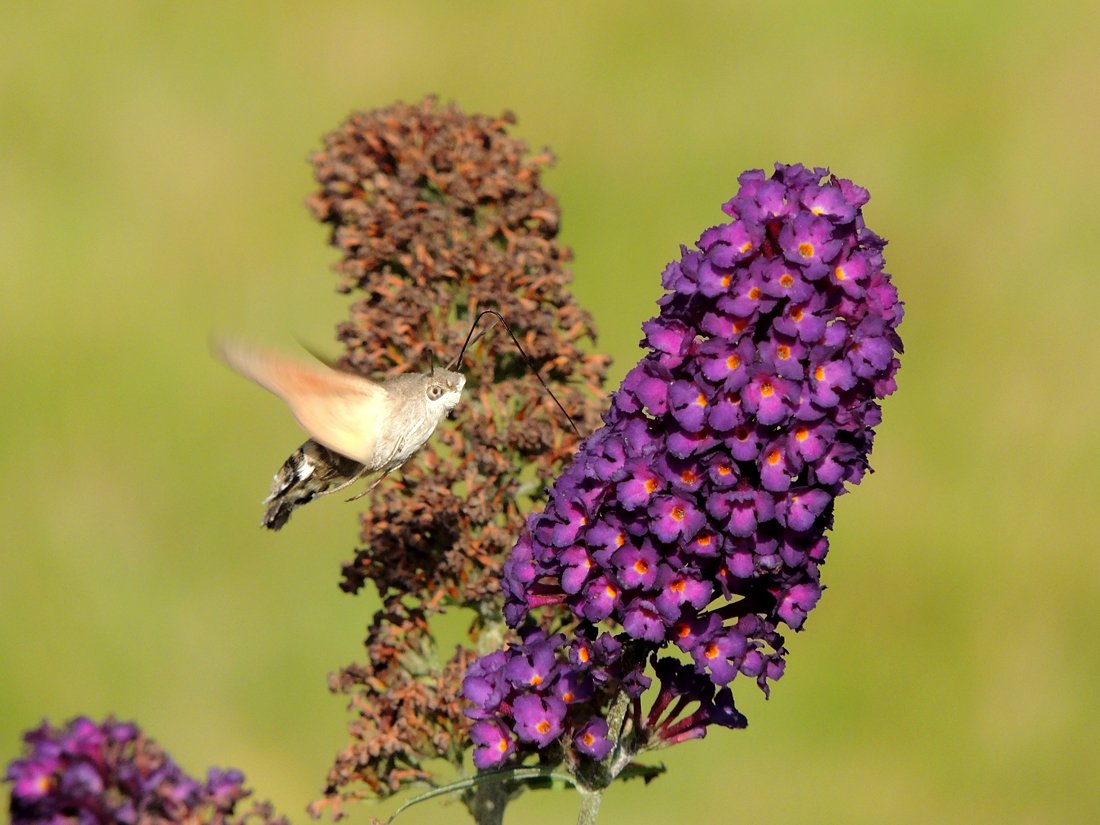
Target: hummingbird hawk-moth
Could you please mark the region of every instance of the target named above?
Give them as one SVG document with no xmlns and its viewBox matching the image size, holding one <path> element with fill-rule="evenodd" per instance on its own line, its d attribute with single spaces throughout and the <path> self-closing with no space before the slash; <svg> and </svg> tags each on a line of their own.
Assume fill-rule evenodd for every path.
<svg viewBox="0 0 1100 825">
<path fill-rule="evenodd" d="M 262 525 L 276 531 L 286 523 L 294 509 L 321 495 L 334 493 L 371 474 L 379 474 L 363 494 L 367 493 L 423 446 L 444 416 L 458 404 L 466 379 L 461 373 L 447 369 L 401 375 L 379 382 L 318 364 L 307 364 L 264 349 L 234 341 L 220 341 L 217 346 L 218 354 L 231 368 L 283 399 L 310 438 L 286 460 L 275 476 L 271 492 L 266 500 Z"/>
<path fill-rule="evenodd" d="M 497 322 L 501 323 L 531 370 L 577 433 L 574 421 L 540 375 L 500 312 L 483 309 L 476 317 L 457 358 L 446 369 L 433 367 L 428 373 L 405 374 L 377 382 L 358 375 L 338 371 L 323 364 L 306 364 L 264 349 L 233 341 L 217 341 L 217 353 L 230 367 L 283 399 L 310 438 L 286 460 L 274 477 L 271 493 L 266 499 L 262 526 L 275 530 L 284 526 L 294 509 L 322 495 L 338 492 L 370 474 L 379 474 L 357 498 L 370 492 L 390 473 L 404 463 L 427 442 L 444 416 L 457 406 L 467 379 L 459 370 L 468 347 L 492 329 Z M 494 321 L 474 338 L 475 330 L 485 316 L 494 316 Z"/>
</svg>

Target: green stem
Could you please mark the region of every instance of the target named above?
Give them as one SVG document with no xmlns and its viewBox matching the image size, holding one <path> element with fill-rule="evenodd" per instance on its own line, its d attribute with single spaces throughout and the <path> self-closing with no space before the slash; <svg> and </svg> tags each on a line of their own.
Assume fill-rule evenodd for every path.
<svg viewBox="0 0 1100 825">
<path fill-rule="evenodd" d="M 591 770 L 586 770 L 576 786 L 581 796 L 581 806 L 578 814 L 577 825 L 595 825 L 602 802 L 604 790 L 629 763 L 632 755 L 629 749 L 623 747 L 624 724 L 630 705 L 630 699 L 624 691 L 620 691 L 612 702 L 607 715 L 609 735 L 614 738 L 615 746 L 602 761 Z"/>
<path fill-rule="evenodd" d="M 467 808 L 477 825 L 502 825 L 505 809 L 511 793 L 510 789 L 502 783 L 491 783 L 478 786 L 465 796 L 464 801 Z"/>
<path fill-rule="evenodd" d="M 581 794 L 581 804 L 577 820 L 577 825 L 595 825 L 601 805 L 603 793 L 602 789 L 598 790 L 579 789 Z"/>
<path fill-rule="evenodd" d="M 620 691 L 614 700 L 609 710 L 607 719 L 609 732 L 615 738 L 616 746 L 604 761 L 609 767 L 621 749 L 624 721 L 630 705 L 630 700 L 625 691 Z"/>
</svg>

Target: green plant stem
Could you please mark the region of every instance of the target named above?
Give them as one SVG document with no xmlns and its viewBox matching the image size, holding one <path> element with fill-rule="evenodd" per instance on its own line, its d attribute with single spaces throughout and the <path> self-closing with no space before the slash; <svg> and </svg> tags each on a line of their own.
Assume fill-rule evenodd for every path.
<svg viewBox="0 0 1100 825">
<path fill-rule="evenodd" d="M 577 825 L 595 825 L 602 802 L 603 793 L 603 789 L 597 790 L 579 789 L 581 796 L 581 804 L 577 820 Z"/>
<path fill-rule="evenodd" d="M 610 767 L 617 757 L 621 755 L 622 749 L 622 738 L 625 718 L 630 705 L 630 700 L 625 691 L 620 691 L 614 700 L 609 710 L 607 719 L 609 732 L 615 737 L 616 745 L 604 763 Z M 612 780 L 618 771 L 611 774 Z M 627 762 L 632 755 L 628 754 Z"/>
<path fill-rule="evenodd" d="M 473 791 L 465 796 L 464 801 L 467 808 L 477 825 L 502 825 L 506 806 L 511 794 L 510 788 L 500 783 L 487 783 L 476 787 Z"/>
</svg>

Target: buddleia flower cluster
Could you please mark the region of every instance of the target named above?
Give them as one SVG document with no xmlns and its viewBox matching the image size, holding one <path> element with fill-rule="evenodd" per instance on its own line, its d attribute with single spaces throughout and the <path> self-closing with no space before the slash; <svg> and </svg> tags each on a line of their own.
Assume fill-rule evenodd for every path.
<svg viewBox="0 0 1100 825">
<path fill-rule="evenodd" d="M 595 326 L 569 291 L 571 251 L 559 241 L 560 209 L 541 177 L 554 160 L 548 150 L 535 153 L 509 132 L 515 116 L 466 114 L 456 106 L 430 99 L 353 114 L 326 136 L 312 160 L 318 187 L 308 204 L 340 253 L 338 289 L 356 297 L 337 335 L 346 347 L 342 366 L 373 378 L 430 369 L 432 349 L 442 364 L 456 356 L 479 310 L 499 310 L 531 361 L 526 362 L 501 324 L 484 335 L 467 354 L 462 369 L 467 381 L 462 401 L 424 449 L 364 499 L 359 549 L 343 566 L 343 590 L 377 592 L 383 602 L 368 626 L 364 656 L 331 677 L 331 689 L 350 696 L 350 738 L 329 771 L 325 796 L 312 810 L 337 813 L 347 799 L 386 796 L 412 784 L 438 783 L 442 760 L 461 768 L 470 729 L 460 692 L 466 668 L 477 656 L 473 648 L 438 649 L 431 623 L 444 609 L 463 608 L 475 617 L 469 639 L 485 651 L 497 646 L 502 633 L 500 569 L 529 512 L 545 503 L 543 478 L 558 476 L 580 440 L 531 370 L 535 368 L 584 433 L 595 427 L 606 401 L 601 389 L 609 358 L 594 351 Z"/>
<path fill-rule="evenodd" d="M 707 230 L 663 271 L 659 316 L 643 324 L 645 354 L 615 392 L 600 429 L 583 442 L 569 468 L 554 482 L 546 508 L 530 517 L 503 570 L 506 620 L 521 631 L 520 641 L 474 662 L 465 681 L 477 767 L 490 769 L 554 747 L 573 763 L 604 759 L 614 746 L 629 752 L 704 736 L 710 724 L 739 728 L 748 722 L 735 706 L 730 685 L 738 675 L 754 680 L 766 694 L 785 667 L 784 627 L 798 631 L 821 596 L 820 567 L 827 555 L 835 499 L 865 475 L 883 397 L 894 391 L 902 305 L 884 267 L 883 240 L 863 224 L 868 191 L 821 169 L 779 164 L 770 178 L 758 170 L 742 174 L 738 193 L 721 207 L 729 219 Z M 622 723 L 608 715 L 617 696 L 628 701 Z M 643 714 L 642 695 L 656 682 L 652 702 Z"/>
<path fill-rule="evenodd" d="M 268 803 L 254 803 L 248 811 L 237 812 L 238 804 L 251 793 L 244 788 L 244 775 L 236 770 L 209 769 L 205 782 L 188 775 L 134 724 L 108 719 L 100 724 L 81 716 L 58 729 L 45 723 L 24 735 L 27 753 L 9 764 L 5 779 L 11 784 L 10 813 L 12 825 L 79 822 L 83 825 L 175 823 L 226 825 L 285 825 L 289 820 L 274 815 Z"/>
</svg>

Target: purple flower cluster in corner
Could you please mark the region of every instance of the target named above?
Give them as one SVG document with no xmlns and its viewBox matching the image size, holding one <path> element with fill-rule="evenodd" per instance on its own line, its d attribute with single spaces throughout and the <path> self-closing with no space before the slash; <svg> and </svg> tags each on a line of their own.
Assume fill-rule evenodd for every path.
<svg viewBox="0 0 1100 825">
<path fill-rule="evenodd" d="M 79 716 L 60 729 L 44 724 L 23 736 L 30 753 L 10 763 L 5 778 L 11 785 L 10 812 L 12 825 L 68 822 L 105 823 L 287 823 L 287 819 L 276 817 L 267 803 L 255 803 L 249 812 L 234 815 L 237 804 L 251 793 L 244 788 L 244 775 L 238 771 L 210 768 L 205 783 L 189 776 L 134 724 L 107 720 L 100 724 Z"/>
<path fill-rule="evenodd" d="M 744 727 L 727 685 L 740 673 L 756 680 L 763 690 L 783 673 L 785 651 L 779 623 L 798 631 L 821 595 L 819 568 L 827 553 L 834 499 L 869 470 L 868 457 L 881 412 L 876 400 L 894 392 L 902 305 L 884 269 L 883 240 L 865 227 L 861 210 L 868 191 L 819 169 L 779 165 L 771 179 L 759 170 L 742 174 L 738 193 L 722 207 L 731 220 L 709 229 L 664 270 L 660 314 L 643 325 L 647 353 L 614 395 L 602 427 L 582 444 L 573 463 L 554 484 L 546 510 L 532 516 L 504 568 L 505 617 L 515 627 L 555 608 L 568 608 L 576 637 L 536 635 L 476 663 L 466 681 L 480 768 L 502 763 L 516 748 L 539 749 L 568 736 L 605 745 L 598 728 L 605 699 L 620 687 L 636 700 L 649 680 L 642 671 L 650 664 L 661 688 L 646 720 L 637 706 L 633 716 L 642 738 L 666 743 L 703 735 L 708 724 Z M 562 683 L 598 686 L 585 714 L 560 698 Z M 581 660 L 573 653 L 578 642 L 593 650 L 632 651 Z M 657 652 L 674 644 L 688 665 Z M 692 714 L 675 718 L 691 700 L 700 703 Z"/>
</svg>

